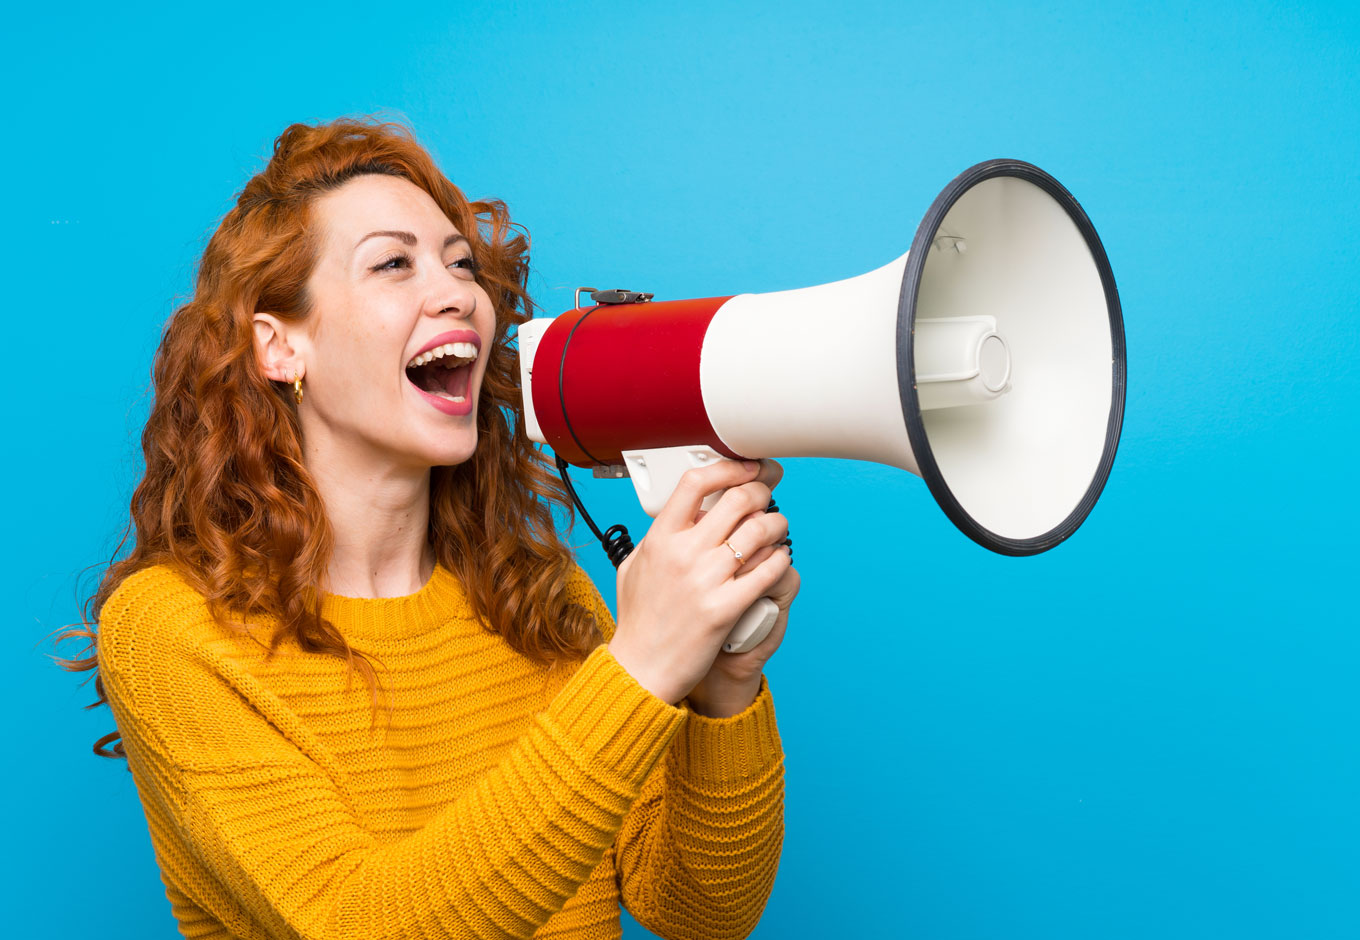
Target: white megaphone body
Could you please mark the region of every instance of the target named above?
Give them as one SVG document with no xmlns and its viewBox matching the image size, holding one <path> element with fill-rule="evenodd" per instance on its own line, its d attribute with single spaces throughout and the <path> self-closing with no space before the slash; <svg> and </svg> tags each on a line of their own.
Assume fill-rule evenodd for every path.
<svg viewBox="0 0 1360 940">
<path fill-rule="evenodd" d="M 880 462 L 919 474 L 954 525 L 984 547 L 1003 554 L 1026 555 L 1049 550 L 1072 534 L 1092 509 L 1110 472 L 1121 429 L 1125 388 L 1124 334 L 1118 295 L 1104 248 L 1081 206 L 1055 179 L 1028 163 L 998 159 L 970 167 L 940 193 L 919 225 L 909 251 L 883 267 L 849 279 L 796 290 L 649 303 L 646 296 L 610 290 L 556 318 L 530 320 L 518 329 L 527 433 L 567 462 L 606 476 L 630 475 L 645 511 L 656 516 L 685 470 L 721 458 L 832 457 Z M 774 604 L 763 598 L 739 622 L 723 649 L 738 653 L 759 643 L 774 621 Z"/>
</svg>

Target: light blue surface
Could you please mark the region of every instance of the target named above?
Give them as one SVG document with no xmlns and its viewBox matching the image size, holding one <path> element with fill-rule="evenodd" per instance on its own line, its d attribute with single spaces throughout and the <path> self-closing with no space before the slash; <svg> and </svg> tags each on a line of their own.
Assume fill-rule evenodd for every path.
<svg viewBox="0 0 1360 940">
<path fill-rule="evenodd" d="M 111 552 L 136 478 L 150 354 L 211 230 L 286 124 L 385 109 L 409 119 L 452 178 L 471 194 L 503 197 L 534 236 L 535 295 L 549 315 L 567 308 L 575 285 L 626 286 L 675 297 L 793 288 L 861 273 L 901 253 L 936 192 L 964 167 L 998 155 L 1026 159 L 1053 173 L 1080 199 L 1104 241 L 1120 288 L 1127 331 L 1129 391 L 1122 446 L 1105 495 L 1084 527 L 1057 551 L 1025 561 L 992 556 L 955 532 L 916 478 L 875 465 L 791 460 L 779 502 L 792 520 L 805 584 L 787 642 L 770 669 L 788 760 L 787 830 L 782 866 L 758 937 L 895 936 L 949 939 L 1352 938 L 1360 934 L 1360 763 L 1357 759 L 1356 434 L 1360 37 L 1355 4 L 974 4 L 688 4 L 664 15 L 629 4 L 323 5 L 303 14 L 280 4 L 160 9 L 27 7 L 0 32 L 0 65 L 8 95 L 5 223 L 9 514 L 4 541 L 8 720 L 6 936 L 167 938 L 175 935 L 133 787 L 123 765 L 91 757 L 88 744 L 113 725 L 107 711 L 80 712 L 93 693 L 48 665 L 40 638 L 74 618 L 75 575 Z M 644 525 L 627 483 L 586 483 L 597 519 Z M 581 530 L 582 560 L 612 598 L 609 565 Z"/>
</svg>

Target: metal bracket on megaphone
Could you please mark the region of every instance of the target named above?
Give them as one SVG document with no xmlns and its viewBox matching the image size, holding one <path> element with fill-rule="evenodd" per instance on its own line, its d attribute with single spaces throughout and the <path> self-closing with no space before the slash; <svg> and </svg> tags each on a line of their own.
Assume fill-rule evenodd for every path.
<svg viewBox="0 0 1360 940">
<path fill-rule="evenodd" d="M 574 305 L 578 310 L 581 306 L 581 294 L 588 292 L 592 300 L 599 305 L 609 305 L 643 303 L 653 299 L 654 293 L 637 292 L 620 289 L 601 290 L 591 287 L 578 287 L 575 292 Z"/>
</svg>

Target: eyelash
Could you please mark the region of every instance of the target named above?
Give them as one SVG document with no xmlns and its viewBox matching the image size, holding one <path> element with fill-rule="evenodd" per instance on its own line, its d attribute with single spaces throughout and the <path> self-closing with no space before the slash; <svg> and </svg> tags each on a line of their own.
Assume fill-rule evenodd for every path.
<svg viewBox="0 0 1360 940">
<path fill-rule="evenodd" d="M 403 266 L 409 266 L 412 262 L 411 256 L 404 252 L 399 252 L 384 259 L 374 266 L 370 270 L 377 273 L 387 270 L 398 270 L 398 268 L 388 266 L 397 261 L 403 262 Z M 480 271 L 480 267 L 470 255 L 454 261 L 451 265 L 462 264 L 464 270 L 467 270 L 475 275 Z"/>
</svg>

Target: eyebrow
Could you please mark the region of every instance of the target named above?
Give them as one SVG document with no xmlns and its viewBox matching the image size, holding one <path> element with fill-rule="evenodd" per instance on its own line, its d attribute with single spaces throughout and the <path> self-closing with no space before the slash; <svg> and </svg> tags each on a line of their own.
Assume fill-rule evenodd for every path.
<svg viewBox="0 0 1360 940">
<path fill-rule="evenodd" d="M 413 246 L 418 242 L 416 237 L 412 232 L 391 230 L 382 230 L 368 233 L 356 243 L 355 250 L 365 241 L 375 237 L 392 237 L 397 239 L 408 246 Z M 463 234 L 455 233 L 445 238 L 442 248 L 446 249 L 458 241 L 468 242 L 468 240 Z"/>
</svg>

